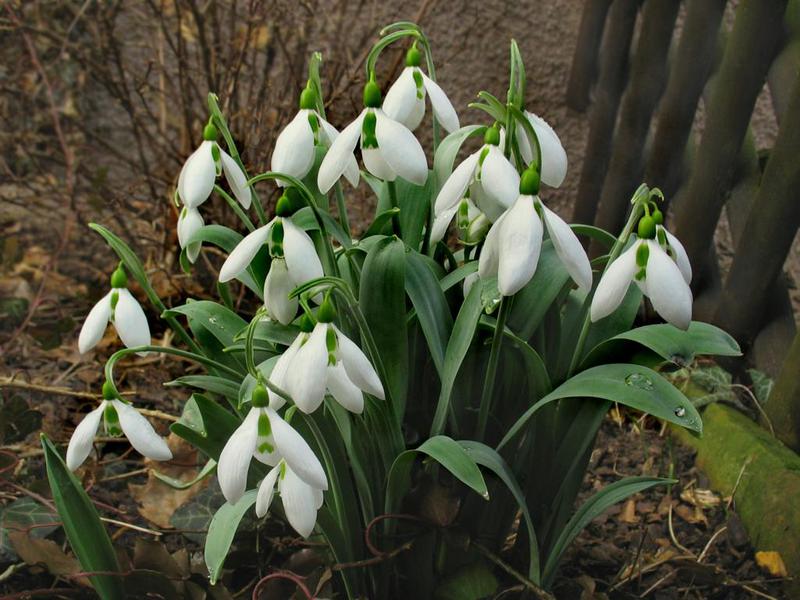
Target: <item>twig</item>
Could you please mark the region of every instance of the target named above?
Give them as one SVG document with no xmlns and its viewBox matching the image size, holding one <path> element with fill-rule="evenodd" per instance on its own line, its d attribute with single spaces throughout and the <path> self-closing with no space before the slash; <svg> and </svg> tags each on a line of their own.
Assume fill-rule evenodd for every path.
<svg viewBox="0 0 800 600">
<path fill-rule="evenodd" d="M 766 423 L 772 436 L 775 437 L 775 431 L 772 422 L 753 392 L 750 388 L 742 384 L 734 383 L 729 387 L 743 390 L 747 394 Z"/>
<path fill-rule="evenodd" d="M 702 562 L 707 552 L 717 537 L 727 530 L 727 526 L 723 526 L 715 532 L 708 541 L 700 554 L 697 559 L 698 563 Z"/>
<path fill-rule="evenodd" d="M 536 597 L 542 600 L 555 600 L 555 597 L 537 585 L 529 579 L 520 573 L 487 548 L 476 542 L 474 540 L 469 544 L 491 561 L 517 580 L 524 585 L 526 589 Z"/>
<path fill-rule="evenodd" d="M 639 598 L 643 598 L 647 596 L 665 582 L 675 576 L 677 572 L 676 570 L 671 570 L 665 575 L 659 579 L 640 595 L 639 594 Z"/>
<path fill-rule="evenodd" d="M 668 528 L 670 537 L 674 545 L 683 552 L 694 559 L 696 555 L 689 550 L 678 541 L 674 531 L 672 518 L 673 508 L 671 501 L 670 503 L 668 513 Z"/>
<path fill-rule="evenodd" d="M 738 475 L 730 496 L 728 501 L 726 505 L 726 511 L 730 509 L 734 501 L 735 495 L 738 488 L 745 472 L 746 468 L 752 460 L 754 456 L 750 455 L 745 461 L 742 466 Z"/>
<path fill-rule="evenodd" d="M 109 518 L 105 517 L 100 517 L 101 521 L 105 522 L 121 527 L 137 531 L 159 537 L 163 535 L 163 533 L 158 531 L 135 525 L 114 519 Z"/>
</svg>

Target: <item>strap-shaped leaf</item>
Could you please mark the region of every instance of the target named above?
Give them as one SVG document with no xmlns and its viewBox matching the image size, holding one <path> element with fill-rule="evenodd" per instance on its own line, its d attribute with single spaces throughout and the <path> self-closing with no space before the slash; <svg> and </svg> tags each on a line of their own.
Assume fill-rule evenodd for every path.
<svg viewBox="0 0 800 600">
<path fill-rule="evenodd" d="M 179 420 L 170 426 L 171 431 L 197 448 L 213 459 L 217 460 L 225 444 L 240 423 L 239 419 L 216 403 L 201 394 L 193 394 L 187 402 Z"/>
<path fill-rule="evenodd" d="M 185 386 L 192 387 L 213 393 L 219 394 L 233 401 L 237 399 L 239 389 L 239 385 L 229 379 L 216 376 L 206 375 L 187 375 L 175 379 L 163 385 L 171 387 L 178 386 Z"/>
<path fill-rule="evenodd" d="M 684 427 L 698 433 L 702 433 L 702 420 L 694 405 L 676 388 L 653 370 L 643 366 L 632 364 L 605 364 L 579 373 L 567 381 L 540 400 L 524 413 L 511 428 L 498 446 L 499 450 L 515 436 L 541 407 L 551 402 L 565 398 L 599 398 L 622 404 Z"/>
<path fill-rule="evenodd" d="M 215 514 L 210 523 L 206 539 L 204 556 L 211 584 L 215 584 L 221 576 L 224 563 L 239 525 L 247 510 L 255 504 L 258 490 L 254 489 L 246 492 L 235 504 L 225 503 Z"/>
<path fill-rule="evenodd" d="M 232 345 L 236 338 L 236 334 L 248 326 L 247 322 L 234 312 L 221 304 L 206 300 L 196 301 L 192 300 L 183 305 L 171 308 L 165 313 L 172 315 L 183 315 L 190 319 L 194 320 L 210 333 L 225 347 Z"/>
<path fill-rule="evenodd" d="M 612 505 L 632 495 L 654 486 L 676 483 L 674 480 L 654 477 L 629 477 L 611 484 L 590 497 L 578 510 L 573 516 L 555 542 L 546 562 L 543 572 L 543 584 L 547 587 L 552 581 L 559 563 L 565 550 L 583 529 L 595 518 L 601 514 Z"/>
<path fill-rule="evenodd" d="M 115 552 L 108 535 L 93 504 L 78 480 L 69 470 L 53 444 L 46 436 L 42 434 L 41 439 L 45 460 L 47 476 L 56 508 L 61 518 L 67 538 L 82 568 L 88 572 L 120 572 Z M 94 575 L 89 577 L 94 588 L 103 600 L 117 600 L 125 597 L 121 580 L 118 576 L 108 575 Z"/>
</svg>

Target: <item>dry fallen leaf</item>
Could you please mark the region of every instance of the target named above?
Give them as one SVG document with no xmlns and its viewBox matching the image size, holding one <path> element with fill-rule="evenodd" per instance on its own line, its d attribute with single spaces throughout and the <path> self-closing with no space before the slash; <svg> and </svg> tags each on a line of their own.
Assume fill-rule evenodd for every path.
<svg viewBox="0 0 800 600">
<path fill-rule="evenodd" d="M 680 496 L 682 500 L 692 505 L 704 508 L 709 508 L 718 506 L 721 502 L 721 499 L 719 495 L 708 489 L 693 488 L 682 491 Z"/>
<path fill-rule="evenodd" d="M 10 532 L 9 537 L 14 549 L 22 560 L 29 565 L 43 565 L 51 575 L 69 577 L 73 581 L 88 586 L 90 581 L 85 577 L 71 577 L 82 571 L 75 557 L 66 554 L 61 550 L 60 546 L 53 541 L 48 539 L 30 537 L 26 532 Z"/>
<path fill-rule="evenodd" d="M 623 507 L 618 518 L 619 521 L 625 523 L 635 523 L 639 522 L 640 518 L 636 514 L 636 503 L 632 498 L 627 500 L 627 501 Z"/>
<path fill-rule="evenodd" d="M 759 551 L 755 553 L 756 563 L 771 575 L 775 577 L 788 577 L 788 572 L 784 562 L 779 552 L 775 551 Z"/>
</svg>

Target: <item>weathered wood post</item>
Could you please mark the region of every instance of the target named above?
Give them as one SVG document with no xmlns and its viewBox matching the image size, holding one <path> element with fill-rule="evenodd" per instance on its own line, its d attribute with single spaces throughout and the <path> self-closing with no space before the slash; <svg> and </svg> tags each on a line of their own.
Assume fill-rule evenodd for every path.
<svg viewBox="0 0 800 600">
<path fill-rule="evenodd" d="M 572 220 L 577 223 L 592 223 L 607 167 L 610 148 L 617 116 L 619 101 L 624 88 L 628 67 L 628 54 L 640 1 L 636 0 L 614 0 L 610 8 L 601 50 L 601 65 L 593 103 L 590 112 L 590 130 L 587 138 L 586 153 Z"/>
<path fill-rule="evenodd" d="M 706 127 L 698 151 L 686 196 L 676 209 L 674 232 L 682 240 L 695 267 L 696 275 L 693 285 L 697 288 L 702 288 L 708 269 L 708 253 L 720 213 L 730 187 L 736 162 L 758 94 L 765 80 L 767 72 L 781 42 L 786 0 L 741 0 L 708 107 Z"/>
<path fill-rule="evenodd" d="M 763 406 L 773 425 L 777 437 L 793 450 L 800 452 L 800 334 L 797 334 L 784 362 L 781 373 L 776 381 L 767 403 Z"/>
<path fill-rule="evenodd" d="M 581 112 L 585 111 L 590 103 L 590 91 L 597 75 L 598 59 L 599 50 L 608 11 L 612 0 L 584 0 L 584 4 L 577 41 L 572 62 L 566 95 L 566 102 L 568 107 Z"/>
<path fill-rule="evenodd" d="M 665 214 L 669 202 L 679 187 L 682 176 L 685 149 L 699 100 L 708 79 L 718 58 L 718 31 L 727 0 L 689 0 L 680 40 L 669 68 L 669 76 L 666 88 L 658 110 L 656 128 L 645 172 L 645 180 L 649 185 L 661 188 L 666 195 L 664 210 Z"/>
<path fill-rule="evenodd" d="M 769 291 L 781 270 L 800 223 L 800 78 L 798 78 L 776 141 L 766 166 L 755 202 L 750 212 L 728 274 L 715 320 L 741 342 L 751 342 L 765 318 L 763 307 Z"/>
<path fill-rule="evenodd" d="M 618 127 L 614 138 L 612 154 L 597 210 L 595 225 L 611 232 L 617 232 L 621 230 L 626 220 L 630 197 L 641 182 L 644 168 L 644 149 L 653 113 L 664 89 L 667 71 L 667 57 L 681 0 L 646 0 L 642 12 L 642 24 L 632 65 L 630 80 L 622 100 Z M 603 250 L 593 245 L 593 254 L 598 254 Z"/>
</svg>

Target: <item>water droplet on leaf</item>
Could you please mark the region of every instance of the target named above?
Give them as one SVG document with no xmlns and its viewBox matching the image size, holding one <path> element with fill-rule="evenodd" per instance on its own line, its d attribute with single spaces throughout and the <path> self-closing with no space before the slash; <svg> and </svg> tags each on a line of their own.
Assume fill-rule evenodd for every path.
<svg viewBox="0 0 800 600">
<path fill-rule="evenodd" d="M 677 417 L 681 418 L 685 416 L 686 412 L 685 408 L 681 406 L 680 406 L 676 408 L 675 407 L 674 413 Z"/>
<path fill-rule="evenodd" d="M 654 389 L 654 385 L 652 381 L 646 376 L 640 373 L 634 373 L 629 375 L 625 379 L 625 383 L 630 386 L 645 390 L 650 391 Z"/>
</svg>

